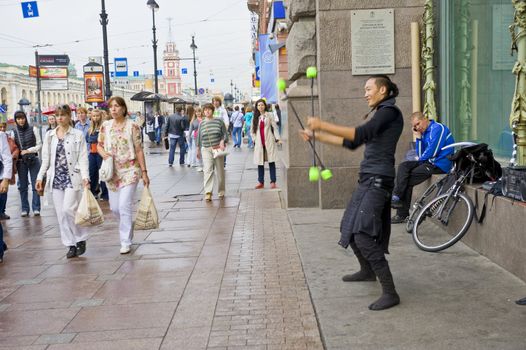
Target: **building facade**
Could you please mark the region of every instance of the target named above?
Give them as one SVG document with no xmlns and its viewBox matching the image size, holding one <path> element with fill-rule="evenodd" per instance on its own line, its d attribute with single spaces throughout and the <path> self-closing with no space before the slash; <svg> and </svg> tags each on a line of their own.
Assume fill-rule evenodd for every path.
<svg viewBox="0 0 526 350">
<path fill-rule="evenodd" d="M 363 99 L 363 86 L 367 76 L 353 72 L 353 66 L 360 57 L 353 57 L 352 47 L 362 43 L 353 42 L 353 24 L 359 11 L 392 10 L 394 21 L 392 28 L 394 38 L 393 71 L 388 74 L 399 86 L 400 92 L 397 102 L 404 114 L 406 126 L 397 148 L 397 163 L 403 160 L 411 145 L 410 115 L 418 104 L 426 114 L 430 104 L 437 111 L 430 116 L 448 125 L 456 140 L 482 142 L 489 145 L 504 166 L 512 156 L 513 142 L 509 119 L 516 81 L 513 71 L 517 56 L 516 52 L 512 55 L 512 38 L 509 27 L 514 21 L 514 0 L 422 0 L 388 1 L 284 0 L 287 14 L 284 24 L 272 23 L 272 5 L 278 1 L 247 0 L 248 9 L 258 14 L 258 34 L 286 35 L 285 55 L 288 68 L 285 75 L 281 69 L 276 74 L 287 78 L 289 99 L 282 106 L 285 123 L 283 138 L 285 142 L 282 168 L 286 202 L 289 207 L 343 208 L 356 184 L 362 151 L 344 152 L 327 145 L 317 146 L 324 163 L 333 170 L 334 178 L 330 182 L 310 183 L 307 174 L 312 162 L 312 154 L 307 145 L 295 135 L 300 127 L 290 108 L 291 102 L 303 120 L 311 114 L 310 83 L 305 77 L 306 67 L 315 66 L 318 70 L 318 76 L 314 87 L 315 113 L 325 120 L 346 125 L 359 125 L 368 108 Z M 412 62 L 411 23 L 416 23 L 420 32 L 417 42 L 417 53 L 423 65 L 426 59 L 431 59 L 431 68 L 417 67 L 421 78 L 415 90 L 412 84 L 415 66 Z M 431 29 L 433 47 L 421 54 L 425 21 Z M 381 53 L 384 48 L 384 43 L 379 42 L 376 49 Z"/>
<path fill-rule="evenodd" d="M 0 104 L 7 106 L 6 114 L 10 118 L 13 116 L 14 112 L 20 109 L 19 102 L 22 99 L 26 99 L 31 103 L 28 107 L 29 110 L 35 111 L 37 106 L 36 83 L 36 79 L 29 76 L 28 70 L 28 66 L 19 66 L 4 64 L 0 64 Z M 40 95 L 42 112 L 48 108 L 62 104 L 73 104 L 79 106 L 85 105 L 84 98 L 84 83 L 83 79 L 71 76 L 68 80 L 68 90 L 43 90 Z M 141 102 L 135 101 L 131 101 L 131 97 L 139 90 L 130 89 L 131 85 L 112 85 L 113 95 L 124 97 L 130 111 L 138 111 L 142 110 L 142 106 Z"/>
</svg>

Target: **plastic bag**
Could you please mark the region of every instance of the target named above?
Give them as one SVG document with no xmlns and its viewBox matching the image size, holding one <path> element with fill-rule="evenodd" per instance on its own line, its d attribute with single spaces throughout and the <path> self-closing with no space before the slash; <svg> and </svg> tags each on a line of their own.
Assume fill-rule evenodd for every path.
<svg viewBox="0 0 526 350">
<path fill-rule="evenodd" d="M 106 158 L 108 159 L 103 160 L 101 166 L 99 170 L 99 180 L 105 182 L 111 180 L 113 176 L 113 158 L 111 157 Z"/>
<path fill-rule="evenodd" d="M 134 229 L 138 230 L 142 230 L 157 229 L 159 226 L 159 219 L 158 214 L 153 201 L 149 188 L 145 187 L 142 194 L 137 212 L 137 215 L 135 220 Z"/>
<path fill-rule="evenodd" d="M 86 226 L 99 225 L 104 222 L 104 217 L 101 209 L 97 201 L 94 196 L 89 189 L 85 186 L 75 217 L 75 224 L 81 226 Z"/>
</svg>

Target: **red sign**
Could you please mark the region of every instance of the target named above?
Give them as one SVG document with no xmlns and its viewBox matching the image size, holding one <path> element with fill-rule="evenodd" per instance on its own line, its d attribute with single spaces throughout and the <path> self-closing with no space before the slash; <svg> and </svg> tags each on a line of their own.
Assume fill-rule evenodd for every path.
<svg viewBox="0 0 526 350">
<path fill-rule="evenodd" d="M 104 102 L 103 77 L 103 73 L 97 72 L 93 73 L 84 73 L 85 89 L 85 102 L 89 103 L 96 102 Z"/>
</svg>

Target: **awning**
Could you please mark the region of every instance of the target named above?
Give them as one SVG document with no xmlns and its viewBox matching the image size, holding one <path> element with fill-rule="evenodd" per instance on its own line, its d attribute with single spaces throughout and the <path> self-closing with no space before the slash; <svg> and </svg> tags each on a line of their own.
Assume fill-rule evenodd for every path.
<svg viewBox="0 0 526 350">
<path fill-rule="evenodd" d="M 157 93 L 157 94 L 152 92 L 146 91 L 142 91 L 131 97 L 132 102 L 133 101 L 168 101 L 167 97 L 161 94 Z"/>
</svg>

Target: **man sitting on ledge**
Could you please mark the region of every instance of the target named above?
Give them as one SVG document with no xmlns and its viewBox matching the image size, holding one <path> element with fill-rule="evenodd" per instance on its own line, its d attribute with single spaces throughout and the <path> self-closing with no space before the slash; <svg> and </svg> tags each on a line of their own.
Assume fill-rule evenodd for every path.
<svg viewBox="0 0 526 350">
<path fill-rule="evenodd" d="M 423 182 L 434 174 L 448 173 L 453 163 L 446 157 L 454 152 L 453 148 L 442 150 L 443 147 L 454 143 L 454 139 L 449 129 L 444 125 L 429 119 L 420 112 L 414 112 L 411 117 L 412 126 L 413 130 L 416 134 L 416 151 L 419 159 L 415 161 L 405 161 L 400 164 L 396 176 L 396 180 L 391 203 L 392 208 L 397 209 L 397 214 L 391 219 L 391 223 L 395 224 L 405 222 L 409 214 L 409 210 L 411 202 L 413 186 L 417 185 Z"/>
</svg>

